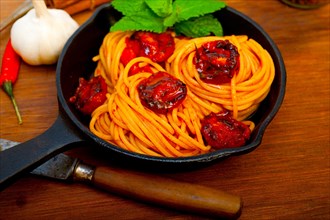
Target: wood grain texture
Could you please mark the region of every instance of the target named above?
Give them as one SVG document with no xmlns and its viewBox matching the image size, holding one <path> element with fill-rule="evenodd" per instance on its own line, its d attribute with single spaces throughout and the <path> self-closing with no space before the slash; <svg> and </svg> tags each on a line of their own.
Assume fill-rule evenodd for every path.
<svg viewBox="0 0 330 220">
<path fill-rule="evenodd" d="M 276 43 L 280 50 L 284 59 L 287 71 L 287 85 L 285 99 L 279 112 L 266 131 L 261 145 L 251 153 L 227 159 L 203 168 L 182 172 L 172 172 L 157 174 L 166 177 L 216 188 L 239 195 L 243 198 L 244 206 L 240 219 L 330 219 L 330 159 L 329 154 L 330 142 L 329 114 L 330 104 L 329 74 L 330 66 L 329 5 L 313 10 L 300 10 L 289 7 L 278 0 L 247 1 L 243 0 L 227 0 L 227 4 L 244 13 L 261 25 Z M 180 212 L 146 204 L 91 188 L 82 184 L 70 184 L 52 181 L 27 175 L 0 193 L 0 219 L 163 219 L 208 219 L 201 216 Z M 55 79 L 55 66 L 43 66 L 33 67 L 22 63 L 19 79 L 15 85 L 14 92 L 23 117 L 23 125 L 18 125 L 10 100 L 2 90 L 0 94 L 0 137 L 17 141 L 26 141 L 45 131 L 55 121 L 57 114 L 57 105 Z M 116 166 L 112 159 L 93 148 L 83 146 L 66 153 L 82 158 L 86 162 L 98 165 Z M 2 19 L 9 15 L 23 0 L 0 1 L 0 18 Z M 4 48 L 9 36 L 9 28 L 1 33 L 0 47 L 2 60 Z M 89 11 L 73 16 L 81 24 L 92 14 Z"/>
</svg>

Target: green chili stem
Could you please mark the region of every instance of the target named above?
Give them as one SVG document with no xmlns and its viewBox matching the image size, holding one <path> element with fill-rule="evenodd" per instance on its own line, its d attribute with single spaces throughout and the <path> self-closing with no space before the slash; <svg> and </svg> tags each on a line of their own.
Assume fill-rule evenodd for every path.
<svg viewBox="0 0 330 220">
<path fill-rule="evenodd" d="M 14 96 L 13 94 L 12 83 L 11 81 L 5 81 L 3 84 L 3 88 L 6 93 L 10 98 L 14 107 L 17 117 L 19 125 L 23 123 L 21 115 L 19 111 L 19 109 Z"/>
</svg>

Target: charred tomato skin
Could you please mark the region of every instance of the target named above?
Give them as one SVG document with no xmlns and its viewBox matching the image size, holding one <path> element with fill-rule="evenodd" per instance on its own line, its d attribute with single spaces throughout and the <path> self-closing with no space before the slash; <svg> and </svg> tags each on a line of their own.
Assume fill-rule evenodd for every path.
<svg viewBox="0 0 330 220">
<path fill-rule="evenodd" d="M 77 109 L 81 112 L 86 115 L 90 115 L 96 108 L 103 104 L 106 100 L 107 86 L 104 79 L 100 76 L 95 76 L 97 77 L 93 77 L 89 80 L 87 80 L 83 78 L 79 78 L 79 85 L 76 90 L 74 96 L 73 96 L 68 100 L 75 105 L 76 109 Z"/>
<path fill-rule="evenodd" d="M 174 39 L 171 35 L 171 34 L 167 32 L 161 33 L 146 32 L 144 31 L 138 31 L 133 34 L 132 38 L 140 42 L 140 49 L 141 47 L 139 54 L 141 56 L 148 57 L 153 61 L 159 63 L 165 62 L 173 53 L 175 48 L 175 44 Z"/>
<path fill-rule="evenodd" d="M 175 48 L 175 44 L 173 36 L 170 33 L 166 32 L 158 34 L 159 33 L 155 33 L 143 31 L 137 31 L 130 37 L 126 38 L 125 42 L 126 46 L 121 56 L 120 61 L 126 66 L 129 61 L 136 57 L 148 57 L 154 62 L 162 64 L 173 54 Z M 133 75 L 139 72 L 152 72 L 152 71 L 149 65 L 145 66 L 141 68 L 136 64 L 132 66 L 129 75 Z"/>
<path fill-rule="evenodd" d="M 149 77 L 141 81 L 137 87 L 137 88 L 141 102 L 145 107 L 151 110 L 156 113 L 165 114 L 174 108 L 179 106 L 184 100 L 187 94 L 187 87 L 183 82 L 176 78 L 165 72 L 158 72 L 153 74 Z"/>
<path fill-rule="evenodd" d="M 202 129 L 201 127 L 201 132 L 206 143 L 216 149 L 231 148 L 240 147 L 246 144 L 250 137 L 251 131 L 248 126 L 243 123 L 232 118 L 228 111 L 225 111 L 217 113 L 212 113 L 204 117 L 201 121 Z"/>
<path fill-rule="evenodd" d="M 197 49 L 194 59 L 194 64 L 200 76 L 201 80 L 207 83 L 220 85 L 226 83 L 230 82 L 233 76 L 239 71 L 240 63 L 240 57 L 236 46 L 231 43 L 227 40 L 218 40 L 205 43 L 201 47 Z"/>
</svg>

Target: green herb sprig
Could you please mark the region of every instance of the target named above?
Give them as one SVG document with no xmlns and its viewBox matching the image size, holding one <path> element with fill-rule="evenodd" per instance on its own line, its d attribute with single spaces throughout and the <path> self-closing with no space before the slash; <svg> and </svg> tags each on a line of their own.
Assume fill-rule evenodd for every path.
<svg viewBox="0 0 330 220">
<path fill-rule="evenodd" d="M 177 35 L 184 35 L 190 37 L 197 37 L 206 36 L 212 34 L 219 36 L 223 35 L 222 27 L 220 23 L 212 14 L 213 12 L 217 11 L 226 6 L 224 2 L 217 0 L 139 0 L 113 0 L 112 4 L 115 9 L 123 14 L 123 17 L 111 27 L 110 31 L 149 31 L 158 33 L 162 33 L 171 27 L 175 31 Z"/>
</svg>

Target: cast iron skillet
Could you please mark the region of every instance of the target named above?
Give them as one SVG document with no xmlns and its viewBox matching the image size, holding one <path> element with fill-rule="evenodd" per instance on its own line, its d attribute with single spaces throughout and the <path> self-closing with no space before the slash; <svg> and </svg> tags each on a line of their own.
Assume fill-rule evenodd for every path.
<svg viewBox="0 0 330 220">
<path fill-rule="evenodd" d="M 103 38 L 109 31 L 110 26 L 120 18 L 121 14 L 115 11 L 110 4 L 106 4 L 99 7 L 93 16 L 75 32 L 66 44 L 61 54 L 57 65 L 56 76 L 56 81 L 59 105 L 59 114 L 54 124 L 46 131 L 42 134 L 24 143 L 0 153 L 0 183 L 2 187 L 13 180 L 21 173 L 31 170 L 58 153 L 62 152 L 87 141 L 109 152 L 109 161 L 114 157 L 120 156 L 131 164 L 150 163 L 159 167 L 171 167 L 177 169 L 184 166 L 191 167 L 209 163 L 213 161 L 233 155 L 237 155 L 250 152 L 260 144 L 265 130 L 278 111 L 283 100 L 285 92 L 286 78 L 286 70 L 280 53 L 276 45 L 264 30 L 252 20 L 246 16 L 230 7 L 220 10 L 214 14 L 220 21 L 223 26 L 225 36 L 226 35 L 236 34 L 235 35 L 245 34 L 259 42 L 270 54 L 274 60 L 276 75 L 269 94 L 260 106 L 256 113 L 250 118 L 255 122 L 256 127 L 249 142 L 245 146 L 238 148 L 220 150 L 199 156 L 179 158 L 167 158 L 153 157 L 129 152 L 106 142 L 96 136 L 89 131 L 88 126 L 89 119 L 81 115 L 68 101 L 73 94 L 78 84 L 78 78 L 81 77 L 89 78 L 97 64 L 92 61 L 92 57 L 98 54 L 98 50 L 103 40 Z"/>
</svg>

